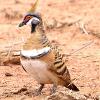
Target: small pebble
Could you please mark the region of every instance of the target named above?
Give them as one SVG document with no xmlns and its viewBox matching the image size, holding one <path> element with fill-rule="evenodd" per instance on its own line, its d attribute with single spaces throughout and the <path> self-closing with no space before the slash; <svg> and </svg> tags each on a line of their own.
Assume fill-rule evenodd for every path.
<svg viewBox="0 0 100 100">
<path fill-rule="evenodd" d="M 14 76 L 10 73 L 7 73 L 6 71 L 5 76 L 9 77 L 10 76 Z"/>
</svg>

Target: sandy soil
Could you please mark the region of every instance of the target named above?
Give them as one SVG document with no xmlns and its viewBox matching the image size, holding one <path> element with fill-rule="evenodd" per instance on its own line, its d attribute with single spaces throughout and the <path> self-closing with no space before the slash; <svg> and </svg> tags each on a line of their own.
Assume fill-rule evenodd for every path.
<svg viewBox="0 0 100 100">
<path fill-rule="evenodd" d="M 52 42 L 57 44 L 62 50 L 61 52 L 67 54 L 69 54 L 77 50 L 87 44 L 91 42 L 91 44 L 87 47 L 73 54 L 67 58 L 67 63 L 72 79 L 75 79 L 74 82 L 79 88 L 81 93 L 87 96 L 93 97 L 94 98 L 98 96 L 100 96 L 100 38 L 99 40 L 100 32 L 100 1 L 98 0 L 49 0 L 45 0 L 45 2 L 42 2 L 42 12 L 43 19 L 46 23 L 46 32 L 48 37 Z M 51 85 L 46 85 L 44 89 L 43 90 L 43 95 L 37 97 L 33 97 L 32 92 L 33 94 L 34 90 L 38 88 L 39 86 L 35 80 L 28 75 L 24 71 L 20 65 L 11 65 L 7 66 L 0 66 L 0 100 L 43 100 L 46 96 L 50 95 L 49 91 L 51 87 Z M 6 0 L 0 0 L 0 50 L 5 49 L 3 48 L 8 49 L 7 48 L 15 43 L 22 42 L 22 40 L 25 40 L 29 36 L 30 28 L 25 26 L 21 29 L 16 28 L 19 22 L 20 22 L 23 16 L 29 8 L 31 3 L 35 0 L 8 0 L 10 1 Z M 85 34 L 80 28 L 81 24 L 85 24 L 86 31 L 90 34 Z M 11 47 L 13 48 L 11 49 L 20 48 L 21 48 L 21 45 L 16 45 Z M 57 26 L 55 26 L 55 19 L 57 23 Z M 7 73 L 9 73 L 12 75 L 7 75 Z M 79 22 L 77 21 L 80 20 Z M 59 87 L 58 90 L 59 92 Z"/>
</svg>

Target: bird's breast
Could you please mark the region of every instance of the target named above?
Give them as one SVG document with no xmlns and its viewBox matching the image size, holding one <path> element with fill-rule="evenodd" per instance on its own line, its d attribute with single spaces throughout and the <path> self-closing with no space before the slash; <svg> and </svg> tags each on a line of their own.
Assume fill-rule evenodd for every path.
<svg viewBox="0 0 100 100">
<path fill-rule="evenodd" d="M 38 59 L 33 59 L 35 60 L 31 59 L 28 59 L 24 60 L 26 59 L 21 59 L 21 63 L 26 71 L 32 76 L 40 83 L 50 83 L 50 79 L 48 77 L 48 73 L 49 75 L 48 68 L 47 70 L 48 64 L 47 63 L 43 61 Z"/>
</svg>

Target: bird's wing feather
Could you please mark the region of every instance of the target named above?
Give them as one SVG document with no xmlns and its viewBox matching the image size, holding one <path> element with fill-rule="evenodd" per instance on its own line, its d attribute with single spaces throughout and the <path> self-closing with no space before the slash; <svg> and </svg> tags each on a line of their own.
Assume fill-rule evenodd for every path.
<svg viewBox="0 0 100 100">
<path fill-rule="evenodd" d="M 58 77 L 67 82 L 70 83 L 71 81 L 69 72 L 65 63 L 63 60 L 63 58 L 62 53 L 61 55 L 58 48 L 54 46 L 51 51 L 53 53 L 49 53 L 52 55 L 48 55 L 51 57 L 48 59 L 56 59 L 53 61 L 53 65 L 51 65 L 48 69 L 55 73 Z"/>
</svg>

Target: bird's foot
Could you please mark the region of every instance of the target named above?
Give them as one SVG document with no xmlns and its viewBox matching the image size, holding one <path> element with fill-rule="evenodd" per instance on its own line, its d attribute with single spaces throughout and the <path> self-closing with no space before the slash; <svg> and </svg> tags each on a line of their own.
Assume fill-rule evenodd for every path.
<svg viewBox="0 0 100 100">
<path fill-rule="evenodd" d="M 41 94 L 41 92 L 44 86 L 44 84 L 39 84 L 42 86 L 38 87 L 40 88 L 36 90 L 34 94 L 34 96 L 42 95 Z"/>
<path fill-rule="evenodd" d="M 57 86 L 58 85 L 53 84 L 53 87 L 51 89 L 51 93 L 49 94 L 52 94 L 56 92 Z"/>
</svg>

